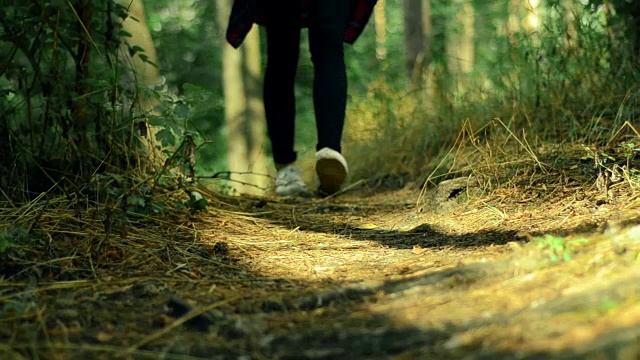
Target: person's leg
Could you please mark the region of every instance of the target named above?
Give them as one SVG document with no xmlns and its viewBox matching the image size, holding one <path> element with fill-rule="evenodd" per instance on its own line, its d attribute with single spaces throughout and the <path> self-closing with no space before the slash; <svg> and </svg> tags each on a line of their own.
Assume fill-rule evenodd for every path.
<svg viewBox="0 0 640 360">
<path fill-rule="evenodd" d="M 281 167 L 294 162 L 296 158 L 294 147 L 295 121 L 295 106 L 294 85 L 299 56 L 300 40 L 300 0 L 280 0 L 277 5 L 272 1 L 265 2 L 265 26 L 267 38 L 267 62 L 264 80 L 264 102 L 268 134 L 271 142 L 273 157 L 277 167 Z"/>
<path fill-rule="evenodd" d="M 344 46 L 343 41 L 349 11 L 350 1 L 344 0 L 310 0 L 309 19 L 309 40 L 312 59 L 314 66 L 314 106 L 318 138 L 316 158 L 316 170 L 319 181 L 319 192 L 327 194 L 336 193 L 341 187 L 346 177 L 348 170 L 346 161 L 341 153 L 341 141 L 345 118 L 347 87 L 346 67 L 344 61 Z"/>
<path fill-rule="evenodd" d="M 309 19 L 309 37 L 310 49 L 314 66 L 314 81 L 313 92 L 318 138 L 317 151 L 327 147 L 336 151 L 341 152 L 341 141 L 344 123 L 347 92 L 347 81 L 344 57 L 344 33 L 349 12 L 350 1 L 344 0 L 310 0 Z"/>
<path fill-rule="evenodd" d="M 299 56 L 300 42 L 300 0 L 282 0 L 277 4 L 270 0 L 264 0 L 267 42 L 267 64 L 264 81 L 264 101 L 268 132 L 271 144 L 273 156 L 277 171 L 275 186 L 275 193 L 282 196 L 304 196 L 308 195 L 308 189 L 301 176 L 300 169 L 294 165 L 297 156 L 294 149 L 295 121 L 295 105 L 294 86 Z"/>
</svg>

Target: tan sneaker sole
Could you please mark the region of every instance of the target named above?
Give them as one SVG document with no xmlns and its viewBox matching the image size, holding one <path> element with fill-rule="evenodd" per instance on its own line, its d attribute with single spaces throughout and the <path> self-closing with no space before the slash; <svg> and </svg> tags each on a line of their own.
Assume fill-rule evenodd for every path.
<svg viewBox="0 0 640 360">
<path fill-rule="evenodd" d="M 319 179 L 319 192 L 326 194 L 334 194 L 339 191 L 345 181 L 348 171 L 345 161 L 341 154 L 333 150 L 325 148 L 317 153 L 316 171 Z"/>
</svg>

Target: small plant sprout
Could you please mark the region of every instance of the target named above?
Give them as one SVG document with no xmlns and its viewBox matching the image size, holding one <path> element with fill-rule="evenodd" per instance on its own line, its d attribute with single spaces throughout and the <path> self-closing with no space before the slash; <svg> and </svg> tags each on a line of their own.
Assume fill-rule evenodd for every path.
<svg viewBox="0 0 640 360">
<path fill-rule="evenodd" d="M 547 234 L 542 237 L 536 237 L 532 239 L 532 242 L 536 243 L 538 249 L 540 249 L 547 254 L 551 262 L 555 263 L 562 260 L 566 262 L 572 260 L 572 254 L 578 245 L 587 243 L 587 239 L 581 238 L 570 240 L 565 238 Z"/>
</svg>

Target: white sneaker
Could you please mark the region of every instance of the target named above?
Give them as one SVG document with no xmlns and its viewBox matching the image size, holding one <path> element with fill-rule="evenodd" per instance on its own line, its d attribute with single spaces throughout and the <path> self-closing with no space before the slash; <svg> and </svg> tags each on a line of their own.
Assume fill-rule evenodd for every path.
<svg viewBox="0 0 640 360">
<path fill-rule="evenodd" d="M 301 172 L 299 168 L 291 164 L 284 167 L 277 171 L 275 186 L 275 194 L 282 196 L 305 196 L 311 193 L 310 192 L 303 180 L 301 176 Z"/>
<path fill-rule="evenodd" d="M 319 192 L 326 194 L 333 194 L 339 191 L 345 180 L 348 172 L 348 168 L 346 160 L 341 153 L 326 147 L 316 153 L 316 170 L 319 182 Z"/>
</svg>

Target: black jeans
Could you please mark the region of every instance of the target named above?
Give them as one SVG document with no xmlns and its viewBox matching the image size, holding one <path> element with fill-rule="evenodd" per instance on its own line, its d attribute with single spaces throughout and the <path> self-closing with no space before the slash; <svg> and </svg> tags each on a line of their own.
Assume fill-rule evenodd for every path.
<svg viewBox="0 0 640 360">
<path fill-rule="evenodd" d="M 275 163 L 281 165 L 292 163 L 296 160 L 296 153 L 294 149 L 295 109 L 294 85 L 300 50 L 300 0 L 273 1 L 267 0 L 264 5 L 266 10 L 267 60 L 264 82 L 264 99 L 267 127 Z M 347 80 L 345 67 L 343 38 L 349 11 L 350 0 L 309 0 L 309 44 L 314 70 L 313 98 L 318 140 L 317 149 L 328 147 L 341 152 L 341 140 L 345 116 L 347 89 Z"/>
</svg>

